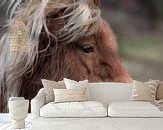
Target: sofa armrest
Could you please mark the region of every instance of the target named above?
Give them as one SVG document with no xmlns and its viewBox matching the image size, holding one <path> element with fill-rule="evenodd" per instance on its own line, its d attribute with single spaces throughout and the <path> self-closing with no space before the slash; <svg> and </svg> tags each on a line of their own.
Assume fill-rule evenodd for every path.
<svg viewBox="0 0 163 130">
<path fill-rule="evenodd" d="M 31 113 L 32 119 L 34 119 L 40 117 L 40 110 L 45 104 L 45 93 L 43 88 L 41 89 L 40 89 L 37 95 L 36 94 L 36 98 L 35 96 L 31 101 Z"/>
</svg>

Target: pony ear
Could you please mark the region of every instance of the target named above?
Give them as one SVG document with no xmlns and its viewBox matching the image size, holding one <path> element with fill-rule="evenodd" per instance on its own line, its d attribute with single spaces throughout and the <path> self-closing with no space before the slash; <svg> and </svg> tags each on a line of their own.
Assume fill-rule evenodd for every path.
<svg viewBox="0 0 163 130">
<path fill-rule="evenodd" d="M 94 2 L 96 6 L 100 6 L 100 0 L 94 0 Z"/>
</svg>

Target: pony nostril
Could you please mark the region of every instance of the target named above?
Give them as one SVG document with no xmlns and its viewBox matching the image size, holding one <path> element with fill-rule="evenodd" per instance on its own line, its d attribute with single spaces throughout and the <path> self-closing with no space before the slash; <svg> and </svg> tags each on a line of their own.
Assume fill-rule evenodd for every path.
<svg viewBox="0 0 163 130">
<path fill-rule="evenodd" d="M 103 78 L 104 79 L 108 79 L 108 77 L 111 81 L 113 78 L 113 71 L 112 67 L 108 64 L 104 63 L 101 63 L 100 67 L 100 71 L 101 75 Z"/>
<path fill-rule="evenodd" d="M 101 64 L 102 66 L 105 70 L 105 71 L 110 73 L 111 71 L 112 73 L 113 68 L 112 70 L 112 66 L 106 63 L 103 63 Z"/>
</svg>

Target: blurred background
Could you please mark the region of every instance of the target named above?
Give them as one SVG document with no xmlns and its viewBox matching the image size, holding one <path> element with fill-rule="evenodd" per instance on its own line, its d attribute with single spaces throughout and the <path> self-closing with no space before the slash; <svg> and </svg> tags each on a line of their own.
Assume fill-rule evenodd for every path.
<svg viewBox="0 0 163 130">
<path fill-rule="evenodd" d="M 140 80 L 144 81 L 150 79 L 156 79 L 163 80 L 163 9 L 162 4 L 163 6 L 163 0 L 101 0 L 101 4 L 102 14 L 103 18 L 107 20 L 116 35 L 119 47 L 119 52 L 122 61 L 129 73 L 133 79 Z M 4 20 L 6 16 L 5 15 L 5 6 L 0 8 L 0 26 L 3 27 Z M 0 35 L 4 32 L 1 28 Z"/>
<path fill-rule="evenodd" d="M 150 79 L 156 79 L 163 80 L 163 9 L 162 4 L 163 6 L 163 0 L 101 0 L 102 15 L 104 19 L 106 19 L 110 25 L 112 29 L 116 35 L 119 47 L 119 51 L 122 61 L 126 67 L 130 74 L 133 79 L 140 80 L 144 81 Z"/>
</svg>

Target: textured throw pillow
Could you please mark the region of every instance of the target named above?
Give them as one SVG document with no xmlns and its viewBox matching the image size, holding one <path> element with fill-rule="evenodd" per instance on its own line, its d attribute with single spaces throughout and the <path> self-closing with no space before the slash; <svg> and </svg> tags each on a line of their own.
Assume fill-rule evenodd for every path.
<svg viewBox="0 0 163 130">
<path fill-rule="evenodd" d="M 163 81 L 159 83 L 157 90 L 156 99 L 159 100 L 163 99 Z"/>
<path fill-rule="evenodd" d="M 86 95 L 90 101 L 89 87 L 89 85 L 88 80 L 80 81 L 79 82 L 72 80 L 64 78 L 64 82 L 67 89 L 73 89 L 86 88 Z"/>
<path fill-rule="evenodd" d="M 156 97 L 156 93 L 159 81 L 154 80 L 150 80 L 150 81 L 143 83 L 144 82 L 134 81 L 133 84 L 132 96 L 131 100 L 138 101 L 149 101 L 154 102 Z"/>
<path fill-rule="evenodd" d="M 86 95 L 85 96 L 86 88 L 81 88 L 79 89 L 52 89 L 54 90 L 55 100 L 53 100 L 57 103 L 66 102 L 72 102 L 87 101 L 88 99 Z"/>
<path fill-rule="evenodd" d="M 46 103 L 48 103 L 54 101 L 55 96 L 53 90 L 54 89 L 65 89 L 66 88 L 64 82 L 65 81 L 59 81 L 57 82 L 43 79 L 41 80 L 44 87 L 46 98 Z"/>
</svg>

